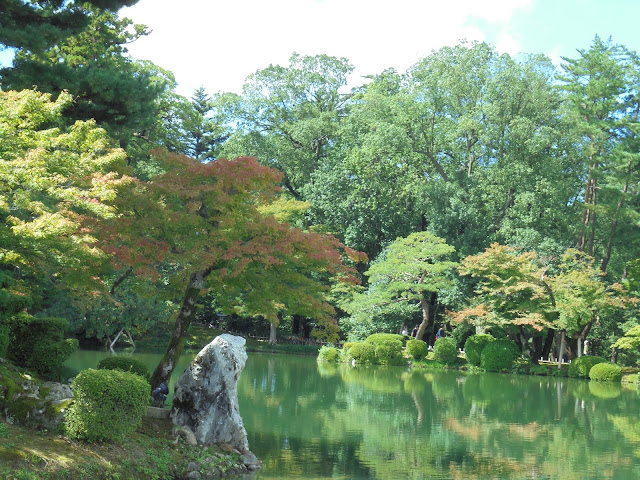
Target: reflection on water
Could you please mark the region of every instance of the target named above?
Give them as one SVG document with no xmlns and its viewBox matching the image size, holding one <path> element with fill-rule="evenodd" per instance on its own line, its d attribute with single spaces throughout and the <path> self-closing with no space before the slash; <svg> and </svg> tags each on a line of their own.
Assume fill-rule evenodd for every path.
<svg viewBox="0 0 640 480">
<path fill-rule="evenodd" d="M 420 372 L 398 367 L 372 367 L 337 365 L 317 365 L 314 358 L 277 355 L 250 354 L 239 384 L 240 408 L 248 433 L 251 449 L 266 463 L 256 479 L 441 479 L 624 480 L 640 478 L 640 400 L 637 393 L 614 385 L 578 380 L 440 371 Z M 137 355 L 153 369 L 160 357 Z M 183 358 L 178 374 L 185 368 L 190 358 Z"/>
</svg>

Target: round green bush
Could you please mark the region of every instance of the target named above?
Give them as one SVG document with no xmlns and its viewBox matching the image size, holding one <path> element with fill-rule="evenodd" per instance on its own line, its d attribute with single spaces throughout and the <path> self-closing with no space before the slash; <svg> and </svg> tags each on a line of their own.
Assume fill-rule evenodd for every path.
<svg viewBox="0 0 640 480">
<path fill-rule="evenodd" d="M 622 377 L 621 368 L 619 365 L 613 363 L 607 362 L 599 363 L 595 365 L 590 369 L 589 374 L 589 378 L 595 381 L 599 381 L 620 382 Z"/>
<path fill-rule="evenodd" d="M 602 357 L 596 356 L 585 355 L 580 357 L 573 360 L 569 366 L 568 373 L 569 377 L 576 378 L 589 378 L 589 373 L 592 367 L 600 363 L 605 363 L 608 361 Z"/>
<path fill-rule="evenodd" d="M 118 370 L 99 370 L 89 369 L 81 372 L 77 375 L 73 383 L 73 394 L 72 403 L 66 413 L 64 422 L 66 434 L 72 438 L 84 440 L 89 442 L 112 441 L 121 441 L 138 427 L 149 404 L 150 394 L 150 384 L 139 375 Z"/>
<path fill-rule="evenodd" d="M 115 355 L 106 357 L 99 362 L 97 366 L 98 370 L 104 369 L 109 370 L 119 370 L 127 372 L 134 373 L 139 375 L 148 381 L 150 380 L 150 372 L 147 366 L 141 361 L 131 356 L 119 355 Z"/>
<path fill-rule="evenodd" d="M 421 340 L 413 339 L 409 339 L 406 344 L 406 351 L 410 358 L 417 359 L 415 360 L 423 359 L 427 356 L 428 352 L 428 345 L 425 341 Z"/>
<path fill-rule="evenodd" d="M 403 357 L 402 346 L 402 342 L 398 340 L 388 340 L 375 343 L 375 353 L 376 363 L 383 365 L 402 365 L 406 362 Z"/>
<path fill-rule="evenodd" d="M 472 365 L 480 366 L 481 362 L 481 352 L 487 344 L 495 340 L 494 336 L 487 334 L 476 334 L 468 337 L 464 345 L 465 355 L 467 362 Z"/>
<path fill-rule="evenodd" d="M 365 342 L 356 342 L 349 350 L 349 357 L 353 360 L 358 364 L 373 364 L 375 361 L 375 348 L 374 344 Z"/>
<path fill-rule="evenodd" d="M 437 340 L 434 345 L 434 358 L 438 361 L 447 365 L 452 365 L 457 361 L 458 353 L 458 348 L 455 339 L 451 337 L 444 337 Z"/>
<path fill-rule="evenodd" d="M 376 333 L 368 336 L 365 340 L 365 342 L 372 343 L 376 344 L 377 343 L 389 341 L 396 340 L 400 341 L 402 345 L 404 345 L 405 337 L 399 334 L 383 333 Z"/>
<path fill-rule="evenodd" d="M 350 348 L 358 342 L 345 342 L 342 347 L 343 355 L 346 358 L 348 356 Z"/>
<path fill-rule="evenodd" d="M 339 349 L 334 347 L 322 346 L 318 353 L 317 361 L 324 363 L 337 363 L 340 361 L 341 353 Z"/>
<path fill-rule="evenodd" d="M 499 339 L 487 344 L 482 351 L 481 356 L 481 367 L 487 371 L 499 372 L 511 369 L 515 360 L 519 355 L 519 351 L 517 345 L 512 341 L 508 339 Z"/>
<path fill-rule="evenodd" d="M 59 371 L 63 362 L 79 347 L 76 339 L 64 339 L 64 333 L 70 323 L 63 318 L 43 317 L 34 317 L 25 313 L 21 313 L 9 318 L 9 343 L 7 348 L 6 357 L 16 365 L 35 370 L 39 375 L 50 376 Z"/>
</svg>

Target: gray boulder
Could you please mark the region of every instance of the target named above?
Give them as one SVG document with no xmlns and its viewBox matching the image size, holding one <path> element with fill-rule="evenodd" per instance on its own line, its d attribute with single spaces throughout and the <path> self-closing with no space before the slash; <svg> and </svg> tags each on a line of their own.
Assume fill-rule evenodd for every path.
<svg viewBox="0 0 640 480">
<path fill-rule="evenodd" d="M 247 434 L 239 410 L 237 387 L 238 378 L 246 363 L 245 339 L 224 333 L 216 338 L 200 352 L 187 368 L 176 384 L 171 413 L 172 422 L 179 427 L 186 426 L 194 433 L 198 443 L 203 445 L 227 443 L 242 452 L 249 452 Z"/>
</svg>

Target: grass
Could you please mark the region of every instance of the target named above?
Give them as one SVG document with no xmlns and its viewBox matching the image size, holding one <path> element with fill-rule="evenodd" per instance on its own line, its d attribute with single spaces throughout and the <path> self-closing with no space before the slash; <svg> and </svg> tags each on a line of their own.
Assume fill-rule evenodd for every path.
<svg viewBox="0 0 640 480">
<path fill-rule="evenodd" d="M 52 433 L 34 430 L 0 422 L 0 477 L 4 480 L 131 480 L 136 479 L 158 480 L 184 478 L 188 463 L 194 461 L 199 463 L 205 458 L 215 458 L 217 468 L 222 471 L 229 471 L 238 459 L 237 454 L 221 456 L 222 450 L 215 446 L 205 448 L 188 446 L 182 442 L 174 443 L 175 438 L 171 434 L 171 421 L 145 417 L 142 426 L 121 444 L 102 443 L 90 444 L 73 441 Z"/>
</svg>

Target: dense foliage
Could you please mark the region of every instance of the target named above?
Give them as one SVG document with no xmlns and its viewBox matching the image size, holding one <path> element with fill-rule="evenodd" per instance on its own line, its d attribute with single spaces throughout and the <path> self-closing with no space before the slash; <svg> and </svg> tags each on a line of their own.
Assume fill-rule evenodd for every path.
<svg viewBox="0 0 640 480">
<path fill-rule="evenodd" d="M 588 355 L 584 355 L 572 361 L 569 367 L 568 373 L 570 377 L 579 378 L 589 378 L 589 374 L 592 367 L 598 364 L 607 362 L 607 360 L 601 357 Z"/>
<path fill-rule="evenodd" d="M 487 344 L 494 340 L 493 336 L 486 334 L 476 334 L 476 335 L 469 336 L 464 345 L 465 356 L 468 363 L 475 366 L 480 366 L 481 362 L 481 355 L 483 350 Z"/>
<path fill-rule="evenodd" d="M 140 376 L 135 374 L 118 370 L 97 370 L 89 369 L 79 373 L 74 380 L 73 397 L 72 405 L 65 414 L 65 430 L 68 437 L 84 440 L 88 442 L 115 441 L 121 441 L 130 433 L 135 431 L 148 407 L 150 395 L 150 388 L 148 382 Z"/>
<path fill-rule="evenodd" d="M 499 339 L 488 343 L 482 351 L 481 360 L 481 367 L 487 371 L 493 372 L 510 371 L 514 362 L 520 353 L 517 346 L 513 341 L 506 339 Z"/>
<path fill-rule="evenodd" d="M 444 337 L 437 340 L 434 345 L 434 358 L 438 361 L 447 365 L 452 365 L 456 363 L 458 356 L 458 347 L 456 342 L 454 338 L 450 337 Z"/>
<path fill-rule="evenodd" d="M 78 347 L 78 341 L 74 339 L 64 339 L 64 333 L 69 324 L 67 320 L 59 318 L 41 317 L 32 317 L 24 312 L 11 318 L 9 324 L 9 339 L 7 353 L 7 358 L 17 365 L 35 370 L 39 374 L 50 377 L 58 372 L 63 363 Z"/>
<path fill-rule="evenodd" d="M 363 339 L 378 332 L 398 332 L 404 325 L 418 325 L 416 338 L 433 344 L 437 324 L 462 329 L 454 335 L 462 342 L 473 328 L 513 340 L 535 363 L 541 358 L 580 357 L 586 339 L 594 353 L 635 364 L 640 238 L 640 135 L 639 56 L 625 47 L 599 37 L 557 68 L 543 55 L 510 56 L 485 43 L 465 41 L 433 51 L 403 72 L 388 70 L 371 75 L 366 83 L 346 92 L 347 77 L 355 69 L 346 58 L 293 54 L 286 65 L 271 65 L 248 76 L 241 94 L 221 93 L 211 96 L 201 87 L 188 99 L 177 94 L 174 75 L 151 62 L 130 58 L 126 45 L 148 34 L 148 29 L 119 16 L 118 9 L 136 0 L 32 1 L 9 0 L 1 6 L 0 46 L 15 49 L 13 64 L 0 70 L 0 314 L 5 319 L 26 311 L 31 315 L 67 318 L 75 334 L 109 341 L 119 334 L 132 338 L 174 322 L 174 334 L 159 372 L 172 370 L 195 312 L 208 324 L 219 314 L 234 318 L 246 333 L 269 329 L 272 344 L 279 334 L 330 341 Z M 473 346 L 468 355 L 478 362 Z"/>
<path fill-rule="evenodd" d="M 322 346 L 318 352 L 317 361 L 323 363 L 336 363 L 340 362 L 341 358 L 341 353 L 340 349 L 334 347 L 326 346 Z"/>
<path fill-rule="evenodd" d="M 422 340 L 412 339 L 407 341 L 406 346 L 406 351 L 408 356 L 413 359 L 418 360 L 423 359 L 427 356 L 428 352 L 428 347 L 427 343 Z"/>
<path fill-rule="evenodd" d="M 603 363 L 599 363 L 595 365 L 590 369 L 589 374 L 589 378 L 594 381 L 599 381 L 618 382 L 622 379 L 621 366 L 608 362 Z"/>
<path fill-rule="evenodd" d="M 98 370 L 104 369 L 113 370 L 118 370 L 137 374 L 149 382 L 150 374 L 148 367 L 139 359 L 132 357 L 120 355 L 114 355 L 105 358 L 100 361 L 97 366 Z"/>
</svg>

